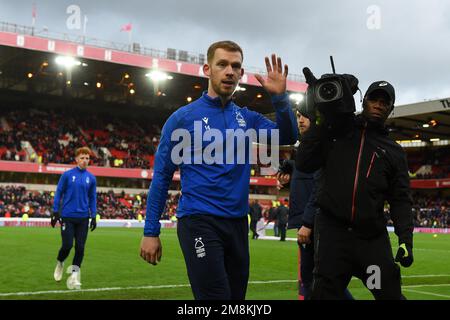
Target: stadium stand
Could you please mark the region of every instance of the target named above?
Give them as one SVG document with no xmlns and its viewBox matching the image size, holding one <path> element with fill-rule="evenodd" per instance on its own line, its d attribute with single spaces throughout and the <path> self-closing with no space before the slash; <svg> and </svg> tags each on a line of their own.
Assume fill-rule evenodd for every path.
<svg viewBox="0 0 450 320">
<path fill-rule="evenodd" d="M 114 167 L 147 169 L 153 165 L 154 155 L 159 139 L 160 129 L 155 125 L 143 128 L 133 121 L 90 114 L 89 119 L 80 114 L 65 112 L 63 116 L 55 110 L 39 110 L 27 108 L 7 111 L 0 122 L 0 139 L 1 143 L 0 160 L 40 162 L 44 164 L 53 163 L 61 163 L 68 164 L 74 162 L 73 155 L 76 148 L 83 145 L 89 146 L 93 152 L 91 165 Z"/>
<path fill-rule="evenodd" d="M 0 46 L 0 52 L 7 62 L 2 68 L 0 119 L 0 162 L 4 160 L 4 168 L 0 176 L 6 183 L 0 189 L 0 217 L 9 216 L 14 217 L 21 216 L 25 212 L 34 217 L 50 217 L 53 201 L 51 188 L 29 189 L 22 187 L 13 187 L 14 183 L 37 184 L 53 187 L 57 183 L 62 167 L 53 166 L 52 170 L 30 169 L 22 171 L 22 162 L 12 169 L 9 161 L 28 162 L 43 164 L 74 164 L 73 153 L 76 147 L 87 146 L 93 150 L 90 165 L 111 168 L 125 168 L 146 169 L 136 175 L 115 173 L 127 170 L 112 170 L 106 175 L 99 175 L 98 210 L 103 219 L 133 219 L 145 214 L 147 189 L 162 125 L 169 115 L 186 103 L 188 97 L 196 99 L 207 86 L 207 79 L 198 75 L 198 66 L 191 68 L 183 62 L 183 72 L 178 72 L 176 59 L 186 60 L 186 52 L 171 50 L 152 57 L 146 57 L 133 54 L 119 61 L 113 57 L 98 60 L 89 53 L 96 51 L 98 56 L 107 57 L 106 51 L 116 46 L 101 48 L 91 46 L 80 59 L 81 66 L 68 83 L 66 71 L 54 62 L 57 55 L 66 55 L 68 52 L 48 52 L 48 39 L 42 39 L 43 48 L 29 47 L 27 42 L 22 46 L 8 44 Z M 430 195 L 418 194 L 414 196 L 414 210 L 416 218 L 416 226 L 448 227 L 449 199 L 449 181 L 430 181 L 450 177 L 450 161 L 448 109 L 441 106 L 450 103 L 448 98 L 396 107 L 395 115 L 389 119 L 390 134 L 397 140 L 420 141 L 428 146 L 406 148 L 411 178 L 431 189 Z M 275 115 L 268 96 L 250 79 L 245 85 L 245 91 L 236 92 L 236 101 L 273 119 Z M 275 184 L 254 182 L 249 185 L 251 197 L 259 198 L 265 217 L 270 208 L 276 205 L 276 199 L 284 199 L 290 191 L 285 188 L 279 191 Z M 149 63 L 158 59 L 161 70 L 173 77 L 172 84 L 165 85 L 150 83 L 146 73 Z M 170 195 L 163 218 L 168 219 L 175 214 L 179 195 Z M 254 181 L 259 177 L 273 174 L 272 169 L 259 165 L 252 166 L 251 177 Z M 293 77 L 288 85 L 289 90 L 296 93 L 305 91 L 304 78 Z M 3 24 L 4 30 L 14 33 L 18 33 L 16 25 Z M 173 191 L 181 189 L 179 182 L 175 179 L 169 188 Z M 116 191 L 128 188 L 143 190 L 133 193 Z M 447 144 L 436 144 L 430 140 L 439 138 Z M 280 154 L 280 159 L 286 158 L 289 151 Z M 204 56 L 200 55 L 197 62 L 202 64 Z M 61 44 L 66 43 L 66 38 L 56 41 Z M 77 44 L 89 47 L 89 42 Z M 427 122 L 431 125 L 428 129 L 424 129 Z M 113 191 L 104 191 L 110 188 L 118 188 Z M 189 55 L 187 60 L 195 63 Z M 146 60 L 145 65 L 138 62 Z"/>
<path fill-rule="evenodd" d="M 417 179 L 441 179 L 450 177 L 450 148 L 437 148 L 430 150 L 427 148 L 423 148 L 416 151 L 410 151 L 408 154 L 408 161 L 410 172 L 414 174 L 410 177 Z"/>
<path fill-rule="evenodd" d="M 413 193 L 413 204 L 412 208 L 414 217 L 414 223 L 415 227 L 432 228 L 446 228 L 450 227 L 450 197 L 447 197 L 439 195 L 431 196 L 418 193 Z M 388 205 L 385 210 L 387 221 L 387 225 L 391 226 L 394 224 L 390 218 Z"/>
<path fill-rule="evenodd" d="M 29 108 L 11 110 L 3 109 L 0 124 L 0 160 L 37 162 L 45 164 L 52 163 L 69 164 L 74 162 L 73 155 L 75 149 L 82 145 L 88 145 L 93 151 L 91 165 L 107 167 L 148 169 L 153 166 L 154 156 L 159 140 L 160 128 L 155 124 L 143 126 L 132 120 L 110 116 L 92 114 L 87 118 L 80 114 L 65 111 L 63 117 L 56 109 L 40 110 Z M 408 161 L 412 179 L 441 179 L 450 177 L 450 148 L 438 148 L 432 151 L 427 148 L 423 148 L 408 152 Z M 261 166 L 252 166 L 252 177 L 261 175 Z"/>
<path fill-rule="evenodd" d="M 5 186 L 0 188 L 0 217 L 20 217 L 26 213 L 31 217 L 36 218 L 46 218 L 50 217 L 53 205 L 54 192 L 28 190 L 22 186 Z M 137 195 L 126 194 L 123 192 L 119 194 L 118 195 L 111 191 L 107 192 L 97 192 L 97 202 L 98 214 L 104 219 L 137 219 L 138 214 L 145 215 L 145 210 L 147 197 L 146 193 L 136 194 Z M 162 218 L 169 219 L 176 211 L 177 196 L 171 195 L 167 201 L 166 210 Z"/>
</svg>

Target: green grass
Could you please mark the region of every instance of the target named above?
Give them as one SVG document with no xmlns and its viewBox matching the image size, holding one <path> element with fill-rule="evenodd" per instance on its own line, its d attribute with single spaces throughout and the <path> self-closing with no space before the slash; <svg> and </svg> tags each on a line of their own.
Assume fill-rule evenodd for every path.
<svg viewBox="0 0 450 320">
<path fill-rule="evenodd" d="M 84 291 L 69 291 L 65 286 L 66 275 L 60 283 L 56 283 L 53 278 L 56 256 L 61 241 L 58 229 L 44 228 L 0 228 L 0 299 L 193 299 L 188 280 L 185 266 L 175 230 L 166 229 L 162 231 L 163 259 L 157 267 L 145 263 L 138 255 L 142 229 L 100 228 L 89 234 L 82 271 L 83 289 L 119 287 L 123 289 L 94 292 Z M 246 299 L 289 300 L 297 300 L 297 244 L 293 241 L 286 241 L 250 240 L 251 258 L 250 281 L 288 280 L 286 282 L 270 283 L 249 283 Z M 439 235 L 435 238 L 430 234 L 415 234 L 415 263 L 408 269 L 402 268 L 404 294 L 409 299 L 450 299 L 450 235 Z M 373 299 L 369 291 L 357 280 L 352 280 L 349 287 L 355 299 Z M 2 296 L 1 293 L 48 291 L 63 291 L 68 293 L 45 293 L 34 295 L 24 295 Z M 164 288 L 150 288 L 132 289 L 141 286 L 169 286 Z M 70 264 L 74 250 L 66 261 L 66 266 Z M 295 237 L 295 231 L 290 230 L 287 237 Z M 392 235 L 393 247 L 396 248 L 396 236 Z M 169 287 L 172 285 L 187 285 L 182 287 Z M 435 275 L 426 277 L 415 276 Z M 268 235 L 274 234 L 269 230 Z"/>
</svg>

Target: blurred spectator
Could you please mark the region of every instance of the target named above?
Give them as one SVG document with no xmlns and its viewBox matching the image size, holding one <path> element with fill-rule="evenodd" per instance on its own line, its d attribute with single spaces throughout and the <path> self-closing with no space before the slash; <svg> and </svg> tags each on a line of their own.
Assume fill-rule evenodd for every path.
<svg viewBox="0 0 450 320">
<path fill-rule="evenodd" d="M 448 228 L 450 225 L 450 198 L 438 196 L 432 197 L 423 196 L 419 194 L 413 194 L 413 204 L 412 208 L 414 216 L 414 223 L 415 227 L 434 228 Z M 389 208 L 388 205 L 385 209 L 388 225 L 392 225 L 392 221 L 389 215 Z"/>
<path fill-rule="evenodd" d="M 42 191 L 30 191 L 21 186 L 8 186 L 4 187 L 0 187 L 0 217 L 21 217 L 25 212 L 32 218 L 50 217 L 53 203 L 54 192 Z M 102 219 L 137 219 L 139 213 L 145 215 L 147 195 L 146 191 L 137 195 L 132 195 L 124 193 L 116 194 L 112 191 L 107 192 L 97 192 L 97 209 Z M 163 216 L 168 220 L 175 214 L 179 199 L 179 195 L 172 195 L 168 198 Z"/>
</svg>

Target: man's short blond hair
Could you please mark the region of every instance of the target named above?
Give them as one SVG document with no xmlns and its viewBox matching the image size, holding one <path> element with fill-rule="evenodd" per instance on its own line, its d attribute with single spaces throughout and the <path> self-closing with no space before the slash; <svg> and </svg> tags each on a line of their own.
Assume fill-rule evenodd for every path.
<svg viewBox="0 0 450 320">
<path fill-rule="evenodd" d="M 91 155 L 92 152 L 91 152 L 90 148 L 86 147 L 83 147 L 76 149 L 75 153 L 75 157 L 79 156 L 81 154 L 85 155 L 83 154 Z"/>
<path fill-rule="evenodd" d="M 241 47 L 236 43 L 232 41 L 226 40 L 224 41 L 219 41 L 214 43 L 208 48 L 207 55 L 207 63 L 211 63 L 214 57 L 215 51 L 220 48 L 231 52 L 240 52 L 243 62 L 243 51 Z"/>
</svg>

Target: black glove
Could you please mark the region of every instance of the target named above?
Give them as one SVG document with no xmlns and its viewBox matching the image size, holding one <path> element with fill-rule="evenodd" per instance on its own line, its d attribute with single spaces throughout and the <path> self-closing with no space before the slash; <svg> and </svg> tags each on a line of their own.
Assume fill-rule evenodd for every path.
<svg viewBox="0 0 450 320">
<path fill-rule="evenodd" d="M 51 227 L 52 225 L 53 229 L 58 221 L 62 225 L 61 220 L 59 212 L 53 212 L 51 216 Z"/>
<path fill-rule="evenodd" d="M 411 246 L 404 243 L 402 243 L 399 247 L 395 258 L 395 262 L 400 262 L 400 264 L 404 267 L 410 267 L 413 262 L 413 253 L 412 248 Z"/>
<path fill-rule="evenodd" d="M 91 231 L 94 231 L 96 229 L 97 225 L 96 218 L 92 218 L 90 223 L 90 227 Z"/>
</svg>

